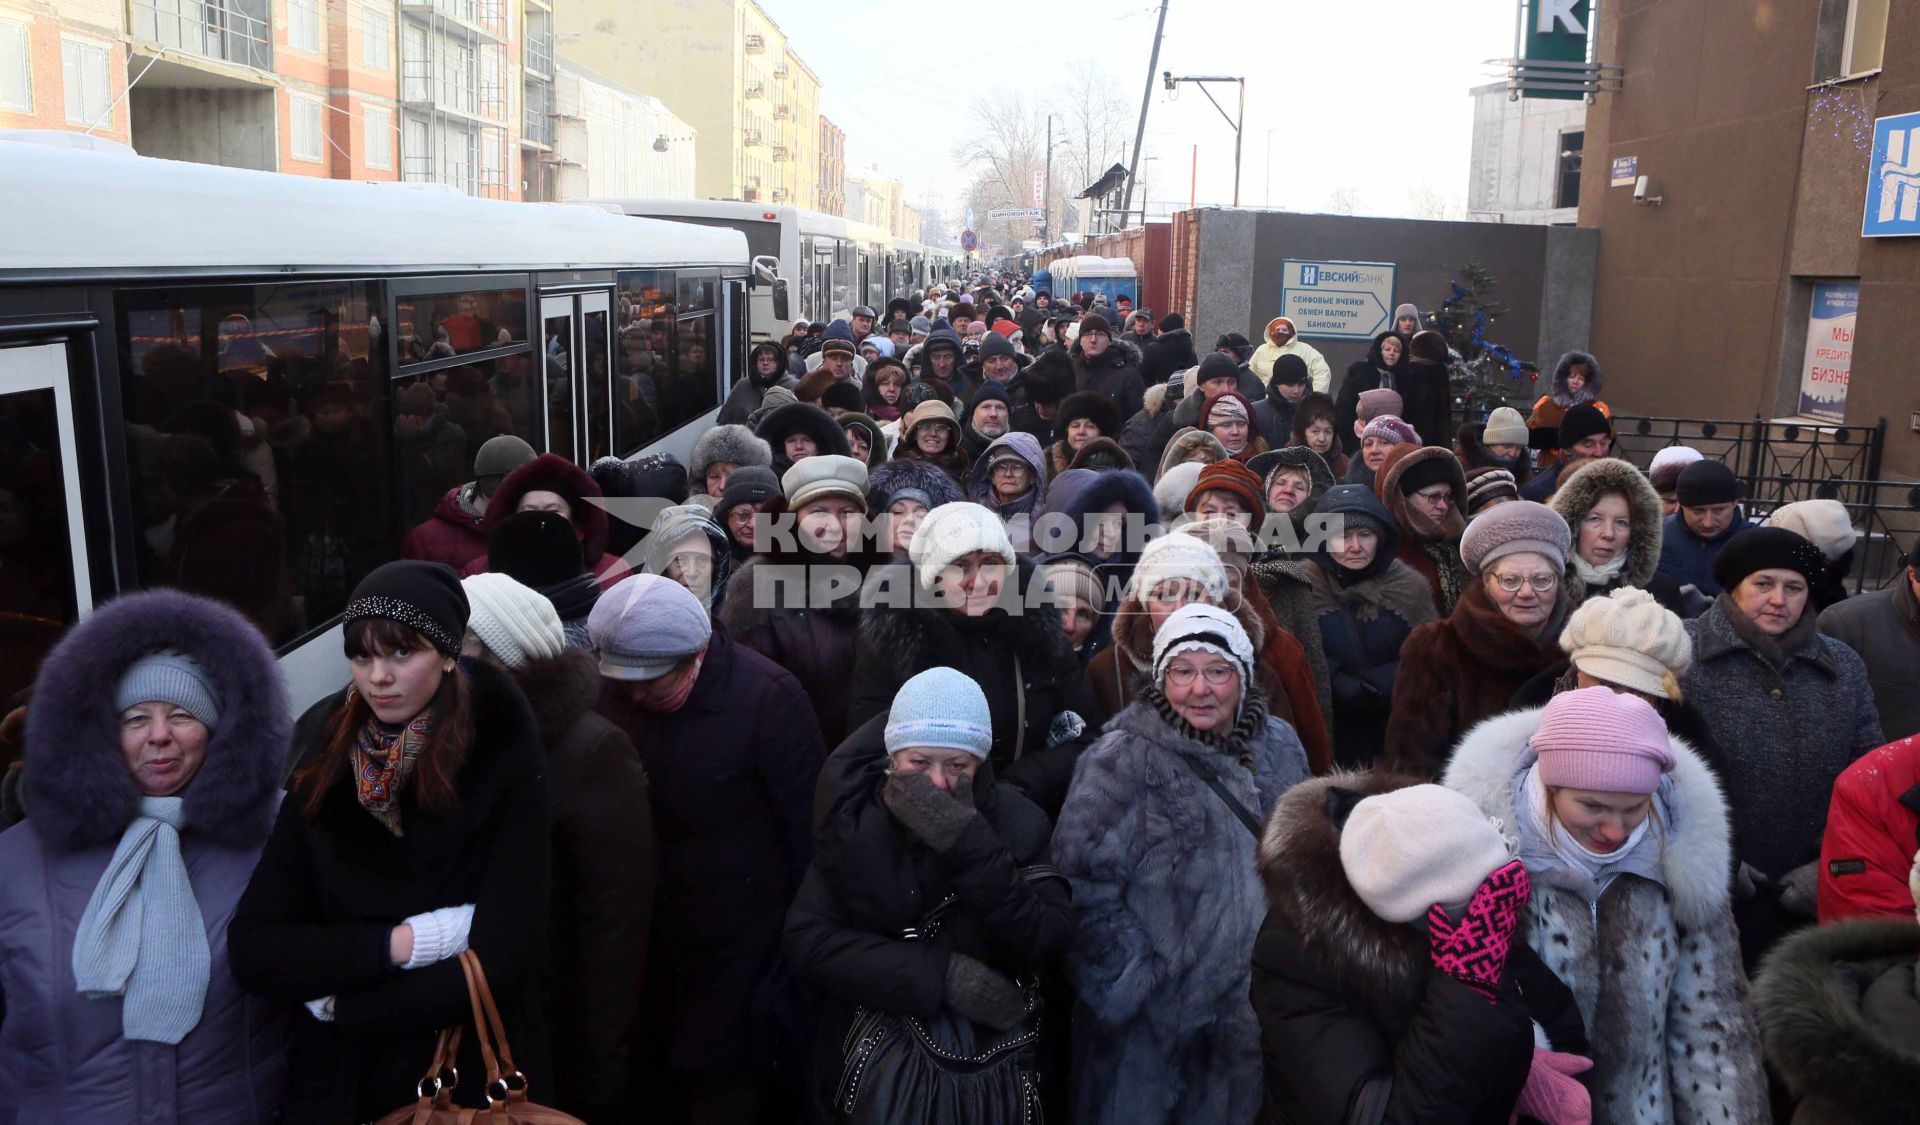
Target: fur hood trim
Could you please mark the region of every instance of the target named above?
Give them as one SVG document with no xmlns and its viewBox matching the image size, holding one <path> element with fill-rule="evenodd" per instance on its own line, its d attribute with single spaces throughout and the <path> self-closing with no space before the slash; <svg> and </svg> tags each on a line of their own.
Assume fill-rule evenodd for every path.
<svg viewBox="0 0 1920 1125">
<path fill-rule="evenodd" d="M 1167 383 L 1159 383 L 1147 388 L 1143 394 L 1143 408 L 1148 418 L 1154 418 L 1159 415 L 1164 406 L 1166 396 L 1169 389 Z"/>
<path fill-rule="evenodd" d="M 596 706 L 602 687 L 597 663 L 591 653 L 570 648 L 557 658 L 532 662 L 512 675 L 529 702 L 543 745 L 551 751 L 579 718 Z"/>
<path fill-rule="evenodd" d="M 1185 461 L 1196 452 L 1203 449 L 1210 451 L 1214 462 L 1228 460 L 1229 456 L 1224 446 L 1216 436 L 1205 430 L 1197 428 L 1178 430 L 1167 444 L 1158 469 L 1158 476 L 1164 476 L 1170 468 Z"/>
<path fill-rule="evenodd" d="M 1158 523 L 1159 508 L 1145 479 L 1134 471 L 1097 472 L 1094 480 L 1074 494 L 1065 505 L 1057 509 L 1074 521 L 1076 527 L 1084 528 L 1083 519 L 1087 514 L 1107 507 L 1117 502 L 1123 504 L 1128 512 L 1139 514 L 1150 528 Z"/>
<path fill-rule="evenodd" d="M 1594 355 L 1579 351 L 1570 351 L 1563 354 L 1557 362 L 1554 370 L 1552 397 L 1560 406 L 1569 407 L 1575 404 L 1597 402 L 1602 394 L 1602 370 Z M 1576 363 L 1584 364 L 1590 374 L 1585 387 L 1577 400 L 1570 392 L 1568 382 L 1569 369 Z"/>
<path fill-rule="evenodd" d="M 1409 516 L 1407 498 L 1400 492 L 1400 481 L 1413 466 L 1430 461 L 1442 461 L 1457 502 L 1450 507 L 1442 525 L 1449 540 L 1457 544 L 1466 524 L 1462 509 L 1466 492 L 1464 471 L 1459 460 L 1450 449 L 1440 446 L 1422 446 L 1409 449 L 1403 445 L 1390 452 L 1375 486 L 1376 494 L 1387 508 L 1402 533 L 1403 540 L 1419 541 Z"/>
<path fill-rule="evenodd" d="M 1066 468 L 1090 468 L 1089 462 L 1098 457 L 1105 456 L 1127 471 L 1134 471 L 1136 467 L 1130 454 L 1116 441 L 1104 436 L 1090 441 L 1071 457 Z"/>
<path fill-rule="evenodd" d="M 926 493 L 932 501 L 929 508 L 965 499 L 960 488 L 950 475 L 935 465 L 918 460 L 890 460 L 872 468 L 868 478 L 867 501 L 869 518 L 876 518 L 892 505 L 894 496 L 900 491 L 913 489 Z"/>
<path fill-rule="evenodd" d="M 1681 739 L 1669 735 L 1669 748 L 1677 763 L 1672 773 L 1671 805 L 1677 823 L 1661 825 L 1650 844 L 1661 848 L 1663 875 L 1676 920 L 1688 931 L 1709 927 L 1728 909 L 1733 866 L 1728 809 L 1720 786 L 1700 755 Z M 1473 799 L 1487 814 L 1500 820 L 1511 839 L 1518 815 L 1513 802 L 1512 781 L 1528 751 L 1530 739 L 1539 728 L 1544 708 L 1513 711 L 1481 722 L 1466 732 L 1453 752 L 1441 783 Z"/>
<path fill-rule="evenodd" d="M 221 714 L 207 745 L 202 769 L 182 792 L 186 828 L 232 848 L 258 847 L 270 831 L 292 731 L 292 718 L 281 673 L 264 638 L 243 616 L 222 603 L 172 590 L 158 589 L 117 597 L 70 630 L 44 660 L 33 692 L 24 730 L 26 799 L 34 831 L 51 850 L 68 851 L 114 842 L 138 813 L 140 795 L 121 757 L 114 695 L 121 675 L 137 659 L 161 647 L 181 650 L 199 663 L 219 690 Z"/>
<path fill-rule="evenodd" d="M 1360 799 L 1419 784 L 1418 778 L 1375 771 L 1340 772 L 1298 784 L 1280 797 L 1266 823 L 1259 846 L 1258 861 L 1271 909 L 1312 955 L 1331 972 L 1344 992 L 1401 999 L 1415 992 L 1430 961 L 1427 936 L 1414 926 L 1390 923 L 1372 912 L 1353 890 L 1340 859 L 1339 848 L 1345 816 Z"/>
<path fill-rule="evenodd" d="M 706 470 L 716 462 L 748 466 L 771 466 L 772 453 L 768 442 L 757 436 L 748 427 L 738 424 L 719 425 L 702 434 L 693 447 L 690 468 L 692 481 L 704 491 Z"/>
<path fill-rule="evenodd" d="M 773 467 L 778 474 L 792 463 L 784 454 L 784 439 L 794 434 L 804 434 L 812 438 L 820 454 L 850 455 L 850 445 L 842 428 L 830 414 L 815 404 L 795 402 L 777 407 L 760 421 L 755 435 L 768 444 Z"/>
<path fill-rule="evenodd" d="M 588 473 L 565 457 L 550 453 L 540 455 L 508 475 L 490 499 L 485 520 L 489 527 L 495 527 L 517 511 L 521 499 L 530 491 L 551 491 L 567 499 L 571 512 L 571 521 L 581 539 L 583 556 L 589 569 L 605 554 L 608 540 L 609 517 L 605 509 L 593 501 L 604 497 L 604 490 Z"/>
<path fill-rule="evenodd" d="M 1776 946 L 1757 979 L 1754 994 L 1768 1056 L 1795 1095 L 1817 1099 L 1838 1112 L 1835 1120 L 1888 1122 L 1913 1119 L 1920 1083 L 1920 1053 L 1893 1041 L 1863 1015 L 1859 989 L 1846 987 L 1838 970 L 1843 966 L 1891 960 L 1911 967 L 1920 956 L 1920 926 L 1905 920 L 1870 919 L 1801 930 Z"/>
<path fill-rule="evenodd" d="M 1620 579 L 1627 586 L 1644 587 L 1658 570 L 1664 520 L 1662 502 L 1644 473 L 1627 461 L 1609 457 L 1591 460 L 1561 478 L 1550 505 L 1565 518 L 1577 546 L 1582 520 L 1600 498 L 1612 492 L 1625 496 L 1630 508 L 1630 539 L 1627 564 Z"/>
</svg>

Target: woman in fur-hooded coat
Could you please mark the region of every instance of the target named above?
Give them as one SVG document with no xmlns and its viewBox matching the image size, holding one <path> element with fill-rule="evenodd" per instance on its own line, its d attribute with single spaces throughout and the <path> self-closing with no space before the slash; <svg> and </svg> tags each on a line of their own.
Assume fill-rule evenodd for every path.
<svg viewBox="0 0 1920 1125">
<path fill-rule="evenodd" d="M 1192 460 L 1198 460 L 1203 464 L 1210 464 L 1229 459 L 1223 444 L 1210 432 L 1195 427 L 1177 431 L 1166 445 L 1161 457 L 1155 479 L 1161 479 L 1173 466 Z"/>
<path fill-rule="evenodd" d="M 1731 904 L 1732 846 L 1727 804 L 1711 771 L 1684 741 L 1668 737 L 1675 766 L 1654 799 L 1657 834 L 1639 846 L 1656 852 L 1648 871 L 1621 870 L 1599 884 L 1565 869 L 1533 869 L 1527 941 L 1551 970 L 1573 990 L 1590 1038 L 1595 1067 L 1587 1076 L 1596 1124 L 1767 1121 L 1767 1088 Z M 1536 759 L 1529 742 L 1541 726 L 1543 710 L 1509 712 L 1480 724 L 1461 738 L 1441 783 L 1471 798 L 1515 838 L 1518 778 Z"/>
<path fill-rule="evenodd" d="M 486 525 L 493 528 L 519 511 L 520 502 L 529 492 L 546 491 L 560 495 L 570 509 L 567 515 L 582 546 L 582 557 L 605 591 L 630 572 L 618 556 L 608 553 L 609 517 L 606 510 L 592 501 L 604 497 L 602 486 L 570 460 L 556 454 L 543 454 L 507 475 L 488 503 Z M 464 574 L 480 573 L 487 569 L 487 560 L 484 554 L 468 565 Z"/>
<path fill-rule="evenodd" d="M 1401 445 L 1390 450 L 1375 482 L 1375 492 L 1393 518 L 1399 532 L 1399 558 L 1428 580 L 1436 607 L 1443 616 L 1452 611 L 1470 582 L 1459 549 L 1467 521 L 1464 516 L 1465 478 L 1457 458 L 1446 447 Z M 1453 502 L 1444 516 L 1435 521 L 1412 506 L 1403 489 L 1409 473 L 1443 471 L 1445 481 L 1453 488 Z"/>
<path fill-rule="evenodd" d="M 772 452 L 768 443 L 743 424 L 716 425 L 702 434 L 693 447 L 689 466 L 690 492 L 695 495 L 712 495 L 717 502 L 720 493 L 708 493 L 706 480 L 708 468 L 717 463 L 733 464 L 736 468 L 751 466 L 771 466 Z"/>
<path fill-rule="evenodd" d="M 27 820 L 0 834 L 0 1120 L 17 1121 L 237 1123 L 270 1121 L 285 1082 L 288 1009 L 242 992 L 229 967 L 226 929 L 273 824 L 291 721 L 280 672 L 259 631 L 226 605 L 173 591 L 157 590 L 118 597 L 74 628 L 43 662 L 24 729 Z M 162 647 L 181 651 L 198 664 L 217 689 L 219 710 L 199 769 L 180 792 L 179 851 L 204 930 L 208 960 L 199 1017 L 178 1042 L 127 1038 L 121 996 L 88 997 L 77 990 L 72 967 L 76 934 L 97 885 L 142 809 L 142 796 L 120 751 L 119 681 L 133 662 Z M 149 967 L 157 951 L 142 948 L 134 967 Z M 185 951 L 159 950 L 162 962 Z"/>
<path fill-rule="evenodd" d="M 1067 962 L 1078 995 L 1073 1086 L 1076 1120 L 1087 1122 L 1247 1122 L 1260 1104 L 1259 1028 L 1247 1000 L 1250 977 L 1249 953 L 1266 908 L 1255 868 L 1256 837 L 1195 770 L 1208 770 L 1256 818 L 1307 775 L 1305 755 L 1290 727 L 1269 715 L 1259 688 L 1245 689 L 1236 724 L 1211 732 L 1198 732 L 1175 712 L 1157 684 L 1149 684 L 1081 757 L 1053 838 L 1055 863 L 1072 883 L 1080 928 Z"/>
<path fill-rule="evenodd" d="M 785 448 L 786 438 L 801 433 L 812 439 L 816 454 L 850 455 L 851 449 L 844 431 L 832 416 L 815 404 L 795 402 L 777 407 L 759 421 L 755 434 L 769 445 L 772 460 L 770 467 L 778 478 L 794 463 Z"/>
<path fill-rule="evenodd" d="M 1493 1001 L 1434 966 L 1425 929 L 1384 920 L 1365 904 L 1350 883 L 1340 852 L 1347 817 L 1361 800 L 1416 785 L 1416 778 L 1366 771 L 1339 773 L 1295 786 L 1275 805 L 1260 842 L 1259 863 L 1270 907 L 1253 948 L 1251 1001 L 1260 1024 L 1265 1078 L 1261 1125 L 1337 1125 L 1361 1121 L 1413 1124 L 1508 1125 L 1530 1073 L 1536 1046 L 1582 1056 L 1590 1050 L 1572 994 L 1521 941 L 1512 942 L 1499 991 Z"/>
<path fill-rule="evenodd" d="M 1915 986 L 1920 957 L 1920 928 L 1910 918 L 1856 919 L 1802 931 L 1783 940 L 1770 955 L 1755 983 L 1755 1000 L 1767 1056 L 1798 1103 L 1790 1125 L 1845 1125 L 1912 1120 L 1920 1080 L 1920 987 Z M 1915 900 L 1920 901 L 1920 866 L 1910 875 Z"/>
<path fill-rule="evenodd" d="M 1535 438 L 1543 447 L 1538 459 L 1538 469 L 1544 471 L 1557 463 L 1563 453 L 1557 448 L 1559 427 L 1567 412 L 1575 406 L 1585 403 L 1594 405 L 1611 419 L 1611 411 L 1600 398 L 1602 392 L 1602 373 L 1596 357 L 1580 351 L 1571 351 L 1562 355 L 1556 363 L 1551 393 L 1542 396 L 1535 404 L 1526 424 L 1530 431 L 1539 431 Z M 1585 366 L 1586 384 L 1578 392 L 1571 390 L 1569 374 L 1575 363 Z"/>
<path fill-rule="evenodd" d="M 1034 514 L 1034 551 L 1046 554 L 1074 551 L 1089 557 L 1103 586 L 1119 590 L 1130 579 L 1146 534 L 1159 523 L 1159 505 L 1143 475 L 1132 471 L 1095 472 L 1084 468 L 1067 470 L 1049 481 L 1046 498 Z M 1094 555 L 1097 540 L 1095 515 L 1117 504 L 1124 509 L 1126 532 L 1114 549 L 1103 555 Z"/>
<path fill-rule="evenodd" d="M 1668 592 L 1677 600 L 1678 589 L 1654 590 L 1661 550 L 1664 518 L 1661 500 L 1644 473 L 1627 461 L 1601 457 L 1578 467 L 1563 479 L 1549 506 L 1566 519 L 1575 549 L 1568 556 L 1568 577 L 1562 588 L 1571 610 L 1591 597 L 1602 597 L 1623 586 L 1649 590 L 1666 605 Z M 1610 561 L 1597 566 L 1580 555 L 1583 522 L 1598 502 L 1607 495 L 1620 495 L 1628 504 L 1629 524 L 1627 543 Z"/>
</svg>

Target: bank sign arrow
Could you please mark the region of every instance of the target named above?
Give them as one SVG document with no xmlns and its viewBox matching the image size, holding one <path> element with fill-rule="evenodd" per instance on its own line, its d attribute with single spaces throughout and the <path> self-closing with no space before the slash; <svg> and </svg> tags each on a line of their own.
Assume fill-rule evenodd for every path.
<svg viewBox="0 0 1920 1125">
<path fill-rule="evenodd" d="M 1397 270 L 1395 264 L 1371 262 L 1284 260 L 1279 314 L 1292 320 L 1299 336 L 1338 339 L 1370 339 L 1389 326 Z"/>
</svg>

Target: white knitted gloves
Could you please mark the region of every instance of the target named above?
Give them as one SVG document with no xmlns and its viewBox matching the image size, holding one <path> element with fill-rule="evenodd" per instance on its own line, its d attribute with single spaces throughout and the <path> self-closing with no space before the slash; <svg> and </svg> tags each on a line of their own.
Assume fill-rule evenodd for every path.
<svg viewBox="0 0 1920 1125">
<path fill-rule="evenodd" d="M 441 908 L 404 919 L 413 932 L 412 957 L 401 967 L 406 970 L 414 970 L 456 957 L 468 948 L 468 940 L 474 908 L 473 904 Z"/>
</svg>

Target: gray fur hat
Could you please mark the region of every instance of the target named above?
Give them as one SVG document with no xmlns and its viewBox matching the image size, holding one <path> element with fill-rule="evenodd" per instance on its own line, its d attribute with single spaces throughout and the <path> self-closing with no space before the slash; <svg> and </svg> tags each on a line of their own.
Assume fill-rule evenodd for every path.
<svg viewBox="0 0 1920 1125">
<path fill-rule="evenodd" d="M 729 424 L 714 427 L 702 435 L 694 445 L 691 458 L 691 477 L 697 488 L 704 490 L 707 468 L 714 463 L 730 463 L 740 466 L 772 466 L 772 451 L 768 443 L 745 425 Z"/>
</svg>

